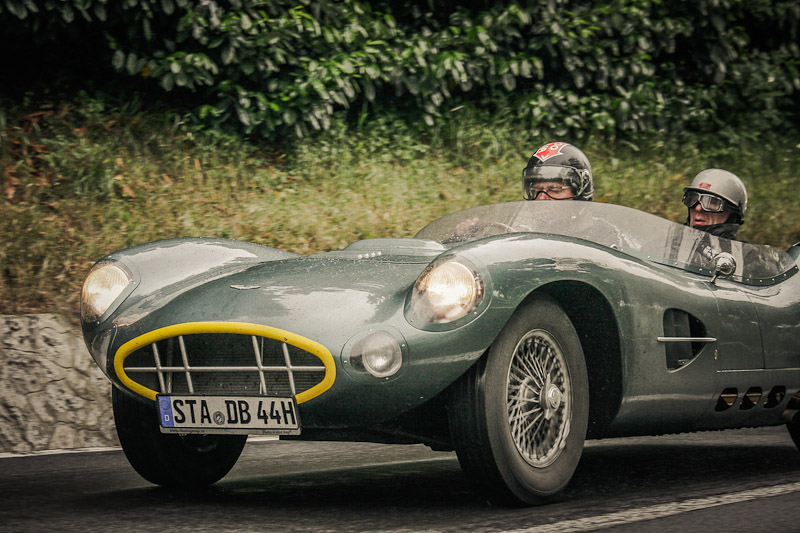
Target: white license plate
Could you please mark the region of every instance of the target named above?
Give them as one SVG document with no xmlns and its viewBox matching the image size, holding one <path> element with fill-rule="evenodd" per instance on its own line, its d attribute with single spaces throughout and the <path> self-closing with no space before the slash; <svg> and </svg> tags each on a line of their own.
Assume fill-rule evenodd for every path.
<svg viewBox="0 0 800 533">
<path fill-rule="evenodd" d="M 216 396 L 160 395 L 157 399 L 159 411 L 161 430 L 166 433 L 222 433 L 245 434 L 300 434 L 300 423 L 297 408 L 293 398 L 273 397 L 238 397 Z"/>
</svg>

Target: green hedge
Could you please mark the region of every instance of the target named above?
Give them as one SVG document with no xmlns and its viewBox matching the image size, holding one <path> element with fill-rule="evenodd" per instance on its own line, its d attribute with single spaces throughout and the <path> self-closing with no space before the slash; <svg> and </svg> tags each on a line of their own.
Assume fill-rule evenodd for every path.
<svg viewBox="0 0 800 533">
<path fill-rule="evenodd" d="M 270 136 L 326 129 L 334 113 L 345 112 L 360 122 L 387 109 L 402 110 L 428 126 L 455 117 L 463 105 L 510 117 L 534 133 L 625 135 L 656 131 L 725 133 L 795 128 L 800 120 L 800 5 L 794 0 L 697 0 L 691 3 L 648 0 L 493 2 L 412 1 L 302 0 L 1 0 L 0 23 L 7 30 L 5 39 L 30 37 L 30 42 L 50 42 L 69 48 L 83 42 L 105 42 L 84 60 L 113 65 L 114 70 L 191 102 L 193 118 L 215 127 L 239 126 L 247 132 Z"/>
</svg>

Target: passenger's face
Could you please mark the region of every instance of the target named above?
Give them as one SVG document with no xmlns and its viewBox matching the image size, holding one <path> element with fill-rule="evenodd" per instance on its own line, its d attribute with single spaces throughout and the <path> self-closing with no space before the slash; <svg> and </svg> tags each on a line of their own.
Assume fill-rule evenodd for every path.
<svg viewBox="0 0 800 533">
<path fill-rule="evenodd" d="M 534 184 L 531 189 L 530 196 L 531 194 L 533 200 L 573 200 L 573 193 L 571 187 L 567 186 L 560 182 L 552 181 L 547 181 Z"/>
<path fill-rule="evenodd" d="M 724 223 L 728 220 L 730 213 L 725 211 L 719 212 L 707 212 L 703 210 L 699 202 L 689 209 L 689 223 L 691 227 L 707 226 Z"/>
</svg>

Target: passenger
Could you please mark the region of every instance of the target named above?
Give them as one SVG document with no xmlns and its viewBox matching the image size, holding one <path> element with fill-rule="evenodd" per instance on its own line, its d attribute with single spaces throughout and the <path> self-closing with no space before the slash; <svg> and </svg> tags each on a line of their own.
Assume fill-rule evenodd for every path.
<svg viewBox="0 0 800 533">
<path fill-rule="evenodd" d="M 591 201 L 593 194 L 593 179 L 591 166 L 587 157 L 581 150 L 572 145 L 565 142 L 551 142 L 539 148 L 531 157 L 523 171 L 522 175 L 523 195 L 526 200 L 576 200 Z"/>
<path fill-rule="evenodd" d="M 729 171 L 718 169 L 707 169 L 697 174 L 689 186 L 685 188 L 682 201 L 688 209 L 688 216 L 686 225 L 707 232 L 712 235 L 729 239 L 737 239 L 738 230 L 744 221 L 748 199 L 745 185 L 739 177 Z"/>
</svg>

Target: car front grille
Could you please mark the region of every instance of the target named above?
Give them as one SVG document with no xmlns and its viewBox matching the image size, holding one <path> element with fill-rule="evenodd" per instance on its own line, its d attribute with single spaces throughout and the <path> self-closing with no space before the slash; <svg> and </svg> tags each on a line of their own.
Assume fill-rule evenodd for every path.
<svg viewBox="0 0 800 533">
<path fill-rule="evenodd" d="M 165 338 L 142 347 L 127 356 L 124 361 L 124 372 L 137 384 L 163 394 L 177 394 L 267 396 L 293 397 L 321 383 L 325 376 L 326 368 L 317 356 L 302 349 L 282 341 L 257 335 L 230 333 L 198 333 Z"/>
</svg>

